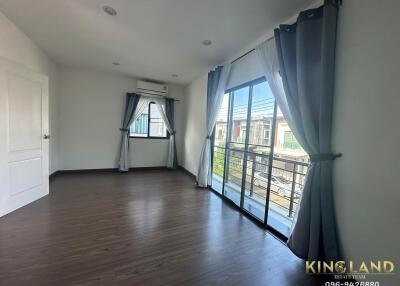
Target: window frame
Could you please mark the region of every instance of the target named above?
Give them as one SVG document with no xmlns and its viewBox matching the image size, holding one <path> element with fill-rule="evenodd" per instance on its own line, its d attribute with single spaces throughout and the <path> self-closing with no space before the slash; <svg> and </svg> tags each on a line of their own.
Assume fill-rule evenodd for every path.
<svg viewBox="0 0 400 286">
<path fill-rule="evenodd" d="M 229 130 L 233 115 L 233 108 L 232 99 L 234 96 L 234 92 L 243 88 L 249 87 L 248 103 L 247 108 L 246 126 L 248 127 L 246 138 L 247 142 L 244 143 L 245 146 L 242 152 L 243 156 L 242 177 L 242 183 L 240 193 L 240 202 L 238 205 L 228 197 L 225 192 L 225 182 L 223 186 L 221 194 L 214 189 L 212 185 L 210 187 L 212 191 L 231 203 L 238 207 L 241 212 L 246 214 L 264 227 L 272 230 L 279 236 L 285 239 L 285 235 L 274 229 L 268 224 L 270 198 L 272 178 L 272 170 L 274 158 L 274 146 L 273 142 L 275 135 L 276 128 L 277 110 L 278 107 L 276 99 L 274 99 L 274 108 L 271 121 L 270 122 L 271 127 L 270 134 L 271 136 L 270 141 L 270 145 L 264 145 L 270 148 L 270 153 L 269 151 L 267 170 L 264 172 L 268 174 L 267 188 L 268 190 L 265 200 L 264 213 L 264 218 L 259 218 L 247 211 L 244 207 L 245 184 L 243 184 L 243 179 L 247 174 L 247 157 L 250 152 L 247 146 L 251 145 L 248 140 L 250 135 L 251 123 L 252 97 L 252 90 L 254 86 L 262 83 L 267 82 L 266 78 L 263 76 L 228 89 L 224 92 L 229 94 L 229 98 L 230 106 L 228 112 L 227 130 Z M 224 170 L 223 183 L 226 179 L 227 173 L 227 163 L 230 159 L 227 150 L 231 150 L 230 153 L 234 149 L 229 147 L 229 143 L 236 143 L 231 140 L 229 131 L 227 131 L 227 135 L 225 147 L 224 162 Z M 214 158 L 212 151 L 211 156 L 212 171 L 213 170 Z M 215 127 L 213 133 L 213 138 L 215 135 Z M 212 142 L 212 148 L 214 148 L 214 142 Z"/>
<path fill-rule="evenodd" d="M 166 130 L 166 134 L 164 137 L 160 136 L 150 136 L 150 132 L 151 116 L 151 105 L 154 104 L 154 105 L 157 104 L 153 101 L 150 101 L 148 105 L 148 109 L 147 128 L 147 136 L 136 136 L 129 134 L 129 138 L 142 139 L 163 139 L 165 140 L 170 138 L 170 132 L 169 134 L 167 127 Z M 163 121 L 164 125 L 166 124 Z M 132 124 L 134 123 L 133 121 Z M 130 129 L 130 126 L 129 127 Z"/>
<path fill-rule="evenodd" d="M 273 173 L 273 168 L 277 169 L 281 168 L 293 174 L 301 175 L 301 182 L 304 186 L 305 173 L 304 168 L 310 165 L 302 161 L 296 161 L 288 159 L 280 159 L 279 153 L 275 153 L 275 135 L 277 131 L 278 107 L 276 98 L 274 96 L 274 110 L 272 114 L 272 118 L 269 122 L 270 128 L 268 131 L 270 134 L 270 141 L 268 145 L 261 144 L 270 148 L 268 156 L 260 156 L 260 161 L 253 161 L 267 166 L 261 171 L 260 175 L 264 180 L 267 184 L 266 188 L 267 190 L 265 201 L 264 213 L 264 217 L 258 217 L 248 209 L 245 208 L 244 200 L 246 189 L 247 164 L 249 151 L 248 146 L 257 144 L 250 144 L 249 140 L 251 124 L 252 100 L 252 88 L 256 85 L 264 82 L 268 82 L 265 77 L 262 77 L 225 90 L 225 94 L 229 95 L 226 129 L 227 127 L 227 132 L 225 140 L 225 147 L 220 147 L 223 151 L 223 164 L 222 169 L 223 173 L 221 190 L 215 189 L 212 182 L 209 187 L 213 192 L 224 200 L 230 203 L 242 213 L 249 216 L 252 220 L 264 227 L 283 240 L 287 240 L 289 234 L 278 226 L 269 223 L 270 205 L 273 201 L 269 195 L 274 192 L 270 186 L 276 185 L 276 180 L 280 181 L 279 177 Z M 230 169 L 230 161 L 235 153 L 235 148 L 231 148 L 229 144 L 234 143 L 231 138 L 232 132 L 234 126 L 233 113 L 234 115 L 233 104 L 234 92 L 248 86 L 250 87 L 249 94 L 249 98 L 247 106 L 248 110 L 246 120 L 250 130 L 246 130 L 247 134 L 247 142 L 242 150 L 237 150 L 243 154 L 241 172 L 242 179 L 240 189 L 240 201 L 235 201 L 226 194 L 226 178 Z M 212 139 L 212 149 L 211 156 L 212 172 L 214 172 L 215 128 L 214 129 Z M 286 167 L 274 166 L 274 162 L 287 164 L 291 164 L 297 167 Z M 289 207 L 289 216 L 293 214 L 294 194 Z M 301 183 L 295 181 L 293 194 L 298 193 L 296 185 Z M 251 180 L 256 180 L 254 176 Z M 266 176 L 261 175 L 266 174 Z"/>
</svg>

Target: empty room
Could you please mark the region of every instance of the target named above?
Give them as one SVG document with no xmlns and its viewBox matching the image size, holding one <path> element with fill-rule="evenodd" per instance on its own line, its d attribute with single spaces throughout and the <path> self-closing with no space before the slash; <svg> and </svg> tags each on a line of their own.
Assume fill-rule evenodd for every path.
<svg viewBox="0 0 400 286">
<path fill-rule="evenodd" d="M 145 285 L 394 286 L 400 285 L 400 189 L 399 184 L 400 156 L 399 33 L 400 0 L 30 0 L 0 0 L 0 286 Z"/>
</svg>

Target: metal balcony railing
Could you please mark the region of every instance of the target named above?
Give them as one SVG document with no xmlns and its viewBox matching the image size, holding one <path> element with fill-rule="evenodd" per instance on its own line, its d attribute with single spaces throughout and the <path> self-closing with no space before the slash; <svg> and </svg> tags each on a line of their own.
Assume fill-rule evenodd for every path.
<svg viewBox="0 0 400 286">
<path fill-rule="evenodd" d="M 300 199 L 308 166 L 308 163 L 274 156 L 272 162 L 271 184 L 267 184 L 269 176 L 268 171 L 270 156 L 268 153 L 260 153 L 253 151 L 247 151 L 237 148 L 227 148 L 219 146 L 214 146 L 214 151 L 213 170 L 214 174 L 225 179 L 225 184 L 236 185 L 239 193 L 244 183 L 245 198 L 260 202 L 265 201 L 269 185 L 270 200 L 275 206 L 281 210 L 281 213 L 286 213 L 287 217 L 292 218 Z M 244 164 L 245 156 L 248 163 Z M 243 155 L 247 152 L 247 156 Z M 246 170 L 242 169 L 246 166 Z M 242 175 L 245 171 L 245 176 Z"/>
</svg>

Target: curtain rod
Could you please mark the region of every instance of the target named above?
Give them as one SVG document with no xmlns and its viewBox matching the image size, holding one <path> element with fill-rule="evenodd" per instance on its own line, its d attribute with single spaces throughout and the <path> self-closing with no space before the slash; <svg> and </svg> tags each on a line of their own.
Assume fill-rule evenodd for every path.
<svg viewBox="0 0 400 286">
<path fill-rule="evenodd" d="M 232 64 L 241 59 L 245 57 L 249 54 L 253 52 L 253 50 L 254 52 L 256 48 L 252 48 L 252 49 L 246 52 L 240 56 L 235 59 L 231 61 L 231 65 Z M 274 38 L 274 36 L 272 36 L 263 41 L 259 44 L 257 46 Z"/>
<path fill-rule="evenodd" d="M 231 64 L 232 64 L 239 60 L 243 58 L 252 52 L 255 51 L 255 48 L 254 48 L 250 50 L 240 56 L 232 61 Z"/>
<path fill-rule="evenodd" d="M 171 99 L 175 101 L 181 101 L 179 100 L 174 98 L 163 96 L 151 96 L 138 93 L 140 94 L 140 95 L 144 97 L 151 98 L 163 99 L 163 98 L 167 99 Z"/>
<path fill-rule="evenodd" d="M 235 59 L 231 61 L 231 65 L 232 64 L 239 60 L 243 58 L 252 52 L 255 51 L 256 48 L 252 48 L 252 49 L 243 54 Z M 274 38 L 274 36 L 272 36 L 266 39 L 266 40 L 261 42 L 260 44 L 261 44 L 270 40 Z M 342 5 L 342 0 L 335 0 L 332 2 Z M 325 2 L 330 2 L 328 1 L 324 1 L 323 4 L 323 6 Z M 309 8 L 312 9 L 316 9 L 314 8 Z"/>
</svg>

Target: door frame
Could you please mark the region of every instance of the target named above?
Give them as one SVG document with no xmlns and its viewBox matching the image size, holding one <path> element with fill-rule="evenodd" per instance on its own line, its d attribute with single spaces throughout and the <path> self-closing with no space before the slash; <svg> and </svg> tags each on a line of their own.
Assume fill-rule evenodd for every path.
<svg viewBox="0 0 400 286">
<path fill-rule="evenodd" d="M 222 192 L 220 193 L 210 186 L 210 189 L 216 194 L 257 223 L 258 224 L 267 229 L 283 240 L 287 240 L 287 236 L 283 234 L 269 225 L 268 224 L 268 217 L 271 186 L 272 171 L 274 158 L 274 146 L 273 141 L 275 137 L 276 128 L 277 110 L 278 106 L 277 105 L 276 99 L 274 99 L 274 107 L 271 125 L 271 136 L 269 157 L 268 174 L 268 180 L 266 194 L 266 199 L 264 213 L 264 219 L 262 220 L 258 218 L 243 207 L 244 203 L 245 190 L 246 186 L 246 176 L 247 174 L 246 169 L 248 152 L 251 118 L 253 90 L 253 86 L 261 83 L 266 82 L 265 76 L 226 90 L 224 94 L 229 94 L 228 106 L 227 133 L 225 141 L 224 168 L 224 172 L 222 186 Z M 240 204 L 238 205 L 225 195 L 225 185 L 227 173 L 227 168 L 229 153 L 231 150 L 229 147 L 229 143 L 232 133 L 232 127 L 234 99 L 234 92 L 245 87 L 249 87 L 248 105 L 246 123 L 246 132 L 245 145 L 243 153 L 242 183 L 240 197 Z M 213 134 L 212 151 L 214 146 L 215 128 Z M 214 159 L 212 155 L 212 164 Z"/>
</svg>

